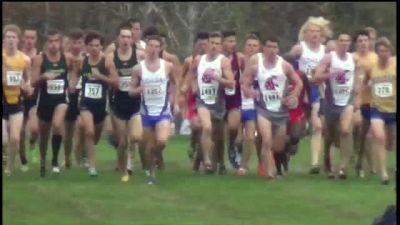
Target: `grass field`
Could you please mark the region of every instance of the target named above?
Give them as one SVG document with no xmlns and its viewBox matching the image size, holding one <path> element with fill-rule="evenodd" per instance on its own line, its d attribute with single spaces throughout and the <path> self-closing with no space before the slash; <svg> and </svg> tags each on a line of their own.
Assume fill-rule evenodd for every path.
<svg viewBox="0 0 400 225">
<path fill-rule="evenodd" d="M 348 180 L 329 180 L 323 175 L 312 176 L 307 174 L 309 167 L 309 143 L 307 139 L 302 142 L 300 151 L 290 162 L 290 173 L 280 180 L 268 181 L 256 176 L 256 156 L 252 156 L 252 166 L 249 176 L 239 178 L 227 162 L 228 174 L 224 176 L 196 174 L 190 170 L 190 166 L 186 151 L 188 144 L 188 137 L 173 137 L 164 154 L 167 169 L 158 176 L 160 184 L 156 186 L 146 186 L 144 174 L 137 170 L 129 183 L 121 183 L 119 174 L 114 171 L 115 161 L 115 153 L 103 139 L 97 149 L 99 178 L 90 180 L 86 170 L 75 167 L 69 171 L 62 170 L 59 176 L 50 175 L 44 179 L 39 178 L 38 165 L 31 165 L 30 172 L 24 173 L 18 170 L 10 177 L 3 177 L 3 224 L 8 225 L 129 225 L 137 224 L 144 225 L 256 225 L 260 224 L 277 225 L 369 225 L 376 216 L 382 214 L 387 205 L 395 203 L 394 180 L 387 186 L 381 185 L 377 176 L 367 176 L 364 180 L 356 178 L 352 170 Z M 395 153 L 389 153 L 391 171 L 394 171 Z M 135 167 L 139 168 L 139 162 L 135 158 Z"/>
</svg>

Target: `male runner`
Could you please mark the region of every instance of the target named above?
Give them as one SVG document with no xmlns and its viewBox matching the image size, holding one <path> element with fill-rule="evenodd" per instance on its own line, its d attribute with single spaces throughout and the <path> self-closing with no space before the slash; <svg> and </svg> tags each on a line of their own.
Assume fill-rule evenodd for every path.
<svg viewBox="0 0 400 225">
<path fill-rule="evenodd" d="M 119 78 L 119 87 L 112 90 L 110 105 L 112 113 L 111 120 L 112 118 L 113 131 L 118 139 L 118 163 L 119 169 L 122 175 L 121 181 L 125 182 L 129 181 L 129 177 L 127 169 L 127 154 L 129 145 L 133 145 L 135 142 L 139 142 L 142 138 L 142 127 L 141 118 L 139 113 L 140 107 L 140 97 L 130 97 L 128 94 L 130 79 L 132 69 L 140 60 L 144 58 L 143 52 L 137 49 L 135 44 L 132 47 L 132 33 L 129 26 L 126 25 L 119 28 L 118 45 L 117 49 L 113 53 L 106 56 L 106 67 L 108 71 L 117 70 Z"/>
<path fill-rule="evenodd" d="M 105 65 L 105 57 L 102 52 L 104 44 L 104 38 L 98 33 L 94 31 L 90 31 L 86 36 L 84 41 L 89 55 L 85 57 L 79 69 L 79 75 L 82 79 L 82 88 L 80 104 L 80 116 L 83 127 L 85 150 L 86 148 L 89 164 L 89 176 L 94 177 L 98 176 L 95 164 L 95 146 L 98 142 L 100 138 L 106 113 L 107 94 L 108 86 L 111 85 L 118 89 L 118 76 L 116 71 L 114 68 L 107 72 Z"/>
<path fill-rule="evenodd" d="M 209 47 L 206 54 L 196 57 L 191 65 L 190 72 L 191 79 L 189 81 L 190 85 L 194 79 L 198 80 L 194 84 L 192 91 L 197 93 L 196 99 L 196 103 L 201 126 L 201 146 L 203 153 L 205 172 L 209 174 L 213 173 L 216 168 L 217 164 L 216 160 L 211 161 L 212 152 L 213 148 L 217 142 L 224 138 L 224 131 L 223 120 L 225 113 L 225 101 L 223 91 L 223 87 L 234 88 L 235 82 L 234 82 L 229 59 L 221 54 L 222 35 L 216 32 L 209 35 Z M 225 172 L 223 167 L 220 163 L 219 168 L 219 174 L 223 174 Z M 189 90 L 185 89 L 184 93 Z M 214 149 L 218 151 L 222 149 Z"/>
<path fill-rule="evenodd" d="M 38 119 L 36 113 L 37 108 L 36 105 L 38 91 L 35 89 L 33 95 L 29 97 L 25 95 L 23 100 L 24 112 L 24 121 L 21 134 L 20 147 L 20 154 L 21 164 L 23 165 L 21 169 L 24 171 L 28 170 L 27 161 L 25 154 L 25 137 L 28 130 L 30 134 L 29 143 L 29 150 L 30 158 L 34 163 L 38 163 L 38 158 L 34 150 L 34 146 L 36 141 L 38 137 Z M 25 29 L 22 37 L 23 45 L 21 51 L 23 52 L 32 59 L 38 52 L 36 47 L 37 39 L 37 31 L 32 29 Z"/>
<path fill-rule="evenodd" d="M 200 146 L 200 137 L 201 131 L 200 122 L 197 114 L 196 103 L 196 96 L 190 89 L 186 96 L 181 95 L 184 103 L 187 103 L 185 107 L 181 106 L 181 108 L 185 108 L 186 113 L 185 117 L 190 121 L 191 130 L 190 145 L 191 149 L 188 151 L 189 157 L 193 162 L 193 170 L 198 171 L 202 160 L 202 156 Z M 186 88 L 187 80 L 190 79 L 189 72 L 190 67 L 194 60 L 196 56 L 205 54 L 207 50 L 208 46 L 208 42 L 209 34 L 206 32 L 199 32 L 196 36 L 194 43 L 194 52 L 189 56 L 185 58 L 182 70 L 181 90 Z"/>
<path fill-rule="evenodd" d="M 3 131 L 6 131 L 6 142 L 3 141 L 3 146 L 6 147 L 7 155 L 7 159 L 4 172 L 7 176 L 11 175 L 12 171 L 14 168 L 15 155 L 20 151 L 20 144 L 21 132 L 23 124 L 23 117 L 22 92 L 26 92 L 26 95 L 30 96 L 33 94 L 33 90 L 30 86 L 30 73 L 31 61 L 29 57 L 22 52 L 18 50 L 18 44 L 21 35 L 21 31 L 19 27 L 10 23 L 3 28 L 3 43 L 2 62 L 3 66 L 2 73 L 2 80 L 3 96 L 2 100 L 3 108 L 3 114 L 2 118 L 3 122 Z"/>
<path fill-rule="evenodd" d="M 256 113 L 254 103 L 254 98 L 247 98 L 243 92 L 241 92 L 241 122 L 244 129 L 244 133 L 243 137 L 244 143 L 244 150 L 241 158 L 239 171 L 237 173 L 241 176 L 247 175 L 248 165 L 252 151 L 254 148 L 255 134 L 256 126 L 255 122 L 256 118 Z M 259 53 L 260 45 L 260 41 L 258 37 L 253 34 L 249 34 L 246 39 L 245 45 L 244 58 L 246 66 L 250 61 L 251 56 L 255 55 L 255 54 Z M 243 85 L 244 74 L 242 72 L 241 77 L 241 85 Z"/>
<path fill-rule="evenodd" d="M 132 81 L 130 93 L 133 96 L 142 95 L 141 115 L 142 115 L 144 130 L 144 141 L 146 144 L 146 160 L 149 171 L 146 171 L 147 175 L 147 183 L 151 185 L 157 182 L 155 175 L 155 163 L 154 158 L 157 154 L 158 151 L 162 151 L 165 147 L 169 137 L 171 114 L 170 105 L 171 101 L 169 93 L 170 82 L 177 82 L 177 77 L 172 74 L 173 68 L 173 64 L 159 58 L 159 54 L 161 51 L 162 41 L 159 36 L 152 36 L 147 38 L 146 55 L 145 59 L 133 68 L 132 73 Z M 174 105 L 175 114 L 179 109 L 176 101 Z M 175 89 L 174 93 L 178 93 Z"/>
<path fill-rule="evenodd" d="M 45 178 L 46 168 L 46 157 L 48 141 L 50 134 L 50 130 L 52 127 L 52 137 L 51 139 L 53 152 L 52 165 L 52 169 L 53 173 L 59 173 L 58 156 L 62 141 L 62 137 L 64 134 L 64 124 L 65 116 L 68 106 L 68 96 L 67 92 L 68 84 L 68 73 L 72 73 L 73 63 L 71 59 L 66 57 L 64 53 L 61 50 L 61 46 L 62 36 L 60 32 L 56 30 L 49 30 L 46 35 L 45 51 L 40 55 L 33 57 L 32 75 L 32 86 L 39 89 L 39 96 L 37 106 L 37 112 L 39 120 L 39 144 L 41 156 L 40 167 L 40 176 Z M 76 85 L 72 83 L 71 86 Z"/>
<path fill-rule="evenodd" d="M 396 149 L 396 135 L 397 131 L 396 126 L 396 92 L 397 88 L 396 75 L 396 68 L 397 66 L 396 57 L 392 57 L 393 46 L 386 37 L 381 37 L 376 42 L 375 47 L 378 57 L 378 61 L 373 65 L 371 69 L 367 70 L 365 75 L 364 85 L 371 83 L 372 98 L 371 101 L 371 129 L 373 136 L 373 142 L 372 149 L 377 163 L 377 167 L 380 173 L 382 184 L 387 185 L 389 182 L 389 175 L 387 171 L 386 152 L 387 150 Z"/>
<path fill-rule="evenodd" d="M 364 177 L 365 161 L 366 159 L 372 172 L 374 168 L 371 152 L 371 142 L 372 136 L 366 133 L 370 134 L 369 130 L 370 124 L 370 110 L 371 90 L 368 85 L 362 85 L 360 97 L 361 97 L 361 106 L 359 111 L 354 113 L 360 113 L 362 118 L 359 136 L 354 138 L 358 138 L 360 142 L 360 148 L 358 154 L 356 165 L 356 171 L 360 177 Z M 359 77 L 361 82 L 364 80 L 365 71 L 367 71 L 376 63 L 378 58 L 375 52 L 369 50 L 370 40 L 368 31 L 364 30 L 359 30 L 354 36 L 353 40 L 356 44 L 356 51 L 352 54 L 357 61 L 361 71 L 362 76 Z"/>
<path fill-rule="evenodd" d="M 259 53 L 251 57 L 250 63 L 246 65 L 243 82 L 243 89 L 246 97 L 252 97 L 256 99 L 257 121 L 259 131 L 262 137 L 262 154 L 267 166 L 267 178 L 274 178 L 273 171 L 274 164 L 272 156 L 272 151 L 279 152 L 283 151 L 286 140 L 286 125 L 288 118 L 288 108 L 293 108 L 297 106 L 297 100 L 303 85 L 299 77 L 296 76 L 292 66 L 278 55 L 279 49 L 279 42 L 275 37 L 270 37 L 266 39 L 263 53 Z M 288 79 L 294 83 L 294 90 L 289 93 L 287 87 Z M 252 86 L 256 76 L 258 81 L 259 90 L 255 91 Z"/>
<path fill-rule="evenodd" d="M 325 39 L 331 36 L 331 32 L 329 28 L 330 22 L 321 17 L 310 17 L 301 28 L 299 34 L 299 39 L 300 43 L 295 45 L 290 51 L 289 56 L 292 60 L 298 60 L 300 72 L 301 71 L 307 76 L 308 80 L 312 79 L 315 68 L 325 54 L 325 46 L 321 44 L 325 41 Z M 311 105 L 311 123 L 312 127 L 311 148 L 311 165 L 310 174 L 319 174 L 320 168 L 319 163 L 321 148 L 322 128 L 321 119 L 319 115 L 320 109 L 320 100 L 319 87 L 316 85 L 308 82 L 304 85 L 307 87 L 307 93 L 309 101 Z"/>
<path fill-rule="evenodd" d="M 228 153 L 231 163 L 235 169 L 238 169 L 240 162 L 235 162 L 237 154 L 235 154 L 235 142 L 238 135 L 238 132 L 241 120 L 241 110 L 240 112 L 241 104 L 240 77 L 241 73 L 244 68 L 244 55 L 241 53 L 236 51 L 236 32 L 232 31 L 225 31 L 222 33 L 223 37 L 223 52 L 224 56 L 228 58 L 231 63 L 231 67 L 234 77 L 236 84 L 235 88 L 231 89 L 225 89 L 226 107 L 227 112 L 228 142 Z M 218 156 L 219 161 L 223 166 L 224 156 L 224 151 L 222 151 L 221 155 Z M 220 145 L 215 148 L 226 148 L 223 141 Z"/>
<path fill-rule="evenodd" d="M 73 138 L 78 144 L 81 138 L 81 132 L 77 131 L 82 127 L 78 125 L 77 120 L 79 115 L 79 111 L 78 102 L 81 86 L 81 79 L 75 88 L 77 90 L 73 93 L 68 93 L 69 102 L 68 107 L 65 118 L 65 135 L 64 142 L 65 164 L 65 168 L 70 170 L 71 164 L 71 155 L 73 144 Z M 84 34 L 82 30 L 74 28 L 70 31 L 68 35 L 68 50 L 65 51 L 65 55 L 72 60 L 73 66 L 80 68 L 84 57 L 84 51 L 83 53 L 84 45 Z M 70 73 L 68 79 L 71 79 L 71 75 Z M 74 135 L 76 130 L 78 135 Z"/>
<path fill-rule="evenodd" d="M 325 55 L 316 69 L 314 80 L 315 83 L 326 82 L 325 97 L 325 101 L 323 108 L 326 123 L 325 130 L 325 148 L 328 150 L 334 141 L 340 146 L 340 162 L 338 175 L 340 179 L 347 179 L 347 174 L 346 169 L 351 157 L 353 145 L 353 116 L 355 109 L 359 108 L 358 96 L 359 85 L 356 68 L 356 63 L 353 58 L 352 54 L 348 52 L 351 42 L 351 37 L 347 34 L 342 33 L 338 37 L 336 46 L 336 50 Z M 332 166 L 328 170 L 328 177 L 333 179 L 334 173 Z"/>
</svg>

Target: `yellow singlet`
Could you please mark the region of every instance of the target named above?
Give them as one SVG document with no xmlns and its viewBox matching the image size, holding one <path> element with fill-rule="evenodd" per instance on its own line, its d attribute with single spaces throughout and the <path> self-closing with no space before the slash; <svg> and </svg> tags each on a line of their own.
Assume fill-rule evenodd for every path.
<svg viewBox="0 0 400 225">
<path fill-rule="evenodd" d="M 20 104 L 21 96 L 21 83 L 23 79 L 23 72 L 27 65 L 27 56 L 19 50 L 15 56 L 9 56 L 3 51 L 2 55 L 4 60 L 6 61 L 2 63 L 6 66 L 6 74 L 2 74 L 4 82 L 3 83 L 3 99 L 7 104 L 11 105 L 15 105 Z"/>
<path fill-rule="evenodd" d="M 378 58 L 375 52 L 370 52 L 363 56 L 362 56 L 356 53 L 355 53 L 357 60 L 357 62 L 360 67 L 364 72 L 370 70 L 372 66 L 373 65 L 377 62 Z M 371 101 L 371 86 L 370 88 L 369 86 L 362 90 L 361 95 L 361 104 L 364 105 L 368 104 L 369 105 Z"/>
<path fill-rule="evenodd" d="M 385 68 L 380 68 L 377 62 L 372 68 L 371 73 L 371 92 L 372 90 L 371 107 L 377 108 L 380 112 L 389 113 L 396 113 L 396 93 L 397 89 L 396 74 L 396 58 L 391 58 L 389 61 L 389 65 Z"/>
</svg>

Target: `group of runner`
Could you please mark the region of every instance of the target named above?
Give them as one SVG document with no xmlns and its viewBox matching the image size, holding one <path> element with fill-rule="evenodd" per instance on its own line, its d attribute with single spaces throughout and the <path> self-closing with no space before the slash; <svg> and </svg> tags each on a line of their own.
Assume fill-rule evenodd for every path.
<svg viewBox="0 0 400 225">
<path fill-rule="evenodd" d="M 4 173 L 9 176 L 14 168 L 15 156 L 19 153 L 23 171 L 29 170 L 25 148 L 26 136 L 29 131 L 29 157 L 32 162 L 38 161 L 33 147 L 38 142 L 40 153 L 40 176 L 45 177 L 48 140 L 51 136 L 52 158 L 52 173 L 60 173 L 59 150 L 64 144 L 64 167 L 71 169 L 71 152 L 75 153 L 77 164 L 85 164 L 91 177 L 97 177 L 95 146 L 99 141 L 108 115 L 112 127 L 108 141 L 116 150 L 116 163 L 122 182 L 127 182 L 132 174 L 132 159 L 137 148 L 148 185 L 157 183 L 156 171 L 164 169 L 163 151 L 168 143 L 173 118 L 180 113 L 190 122 L 191 130 L 189 156 L 193 163 L 193 170 L 198 171 L 203 167 L 205 174 L 225 174 L 227 170 L 224 161 L 226 136 L 229 161 L 240 176 L 246 176 L 253 149 L 257 151 L 259 175 L 271 179 L 288 172 L 289 158 L 296 153 L 307 124 L 311 127 L 311 174 L 319 174 L 323 147 L 324 169 L 328 177 L 346 179 L 352 159 L 356 158 L 355 168 L 359 177 L 365 177 L 365 171 L 379 172 L 383 185 L 389 182 L 385 152 L 396 147 L 396 61 L 390 41 L 384 37 L 378 38 L 375 30 L 370 27 L 357 31 L 352 37 L 347 33 L 340 33 L 333 39 L 329 21 L 321 17 L 310 17 L 301 27 L 297 43 L 287 54 L 279 55 L 280 41 L 275 35 L 261 39 L 259 32 L 251 32 L 246 36 L 243 52 L 237 50 L 237 34 L 233 31 L 196 33 L 192 53 L 181 63 L 177 56 L 167 51 L 166 35 L 151 26 L 142 33 L 140 20 L 130 19 L 118 27 L 115 40 L 106 47 L 104 38 L 99 32 L 74 29 L 65 37 L 57 30 L 47 30 L 43 51 L 39 52 L 36 46 L 38 34 L 33 28 L 22 31 L 15 25 L 6 25 L 3 29 L 3 150 L 6 160 Z M 334 165 L 333 153 L 339 148 L 340 165 Z M 355 44 L 355 52 L 349 53 L 352 40 Z M 19 49 L 20 38 L 23 45 Z"/>
</svg>

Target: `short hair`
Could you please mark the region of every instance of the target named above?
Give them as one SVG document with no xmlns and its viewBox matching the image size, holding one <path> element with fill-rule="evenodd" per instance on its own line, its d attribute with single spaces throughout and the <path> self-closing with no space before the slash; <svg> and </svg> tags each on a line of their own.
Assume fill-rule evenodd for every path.
<svg viewBox="0 0 400 225">
<path fill-rule="evenodd" d="M 26 30 L 25 28 L 23 32 L 25 35 L 25 32 L 30 31 L 32 31 L 36 33 L 36 35 L 38 35 L 38 31 L 36 29 L 32 28 L 26 28 Z"/>
<path fill-rule="evenodd" d="M 196 35 L 195 40 L 194 38 L 194 42 L 197 42 L 198 40 L 202 40 L 210 38 L 209 37 L 209 33 L 207 32 L 198 32 Z"/>
<path fill-rule="evenodd" d="M 209 39 L 214 38 L 218 38 L 216 37 L 222 38 L 222 34 L 219 32 L 212 32 L 211 34 L 210 32 Z"/>
<path fill-rule="evenodd" d="M 132 27 L 132 25 L 130 23 L 126 22 L 123 23 L 118 26 L 117 33 L 117 35 L 119 35 L 122 29 L 123 30 L 127 30 L 131 31 Z"/>
<path fill-rule="evenodd" d="M 359 30 L 354 34 L 353 38 L 353 42 L 356 42 L 359 36 L 368 36 L 366 37 L 370 38 L 369 33 L 369 32 L 364 29 L 363 30 Z"/>
<path fill-rule="evenodd" d="M 393 50 L 393 47 L 390 41 L 387 37 L 379 37 L 376 42 L 375 45 L 375 51 L 376 49 L 377 51 L 378 47 L 383 46 L 387 48 L 391 51 Z"/>
<path fill-rule="evenodd" d="M 232 36 L 236 36 L 236 32 L 232 30 L 226 30 L 228 31 L 223 31 L 222 33 L 222 37 L 225 38 Z"/>
<path fill-rule="evenodd" d="M 279 46 L 279 42 L 280 43 L 278 38 L 274 36 L 270 36 L 266 37 L 266 38 L 264 42 L 266 44 L 267 41 L 273 42 L 278 44 Z"/>
<path fill-rule="evenodd" d="M 19 39 L 21 35 L 21 30 L 17 25 L 13 24 L 9 24 L 7 25 L 3 28 L 3 40 L 4 38 L 6 33 L 9 31 L 15 32 L 17 35 Z"/>
<path fill-rule="evenodd" d="M 61 37 L 61 32 L 59 30 L 55 29 L 49 29 L 46 33 L 46 34 L 45 36 L 47 41 L 49 38 L 49 36 L 60 35 Z"/>
<path fill-rule="evenodd" d="M 143 33 L 143 37 L 146 38 L 147 36 L 158 35 L 159 35 L 160 32 L 159 31 L 156 27 L 152 26 L 148 27 L 147 27 Z"/>
<path fill-rule="evenodd" d="M 349 36 L 350 40 L 351 39 L 351 35 L 347 34 L 349 33 L 343 32 L 339 32 L 336 39 L 338 40 L 341 35 L 345 35 Z"/>
<path fill-rule="evenodd" d="M 245 39 L 246 41 L 249 40 L 255 40 L 260 41 L 260 38 L 256 35 L 252 33 L 251 33 L 247 35 Z"/>
<path fill-rule="evenodd" d="M 251 33 L 250 31 L 248 35 L 254 35 L 258 37 L 260 40 L 261 36 L 261 33 L 258 31 L 252 31 Z"/>
<path fill-rule="evenodd" d="M 149 35 L 149 37 L 148 35 L 146 39 L 148 43 L 150 40 L 155 40 L 159 42 L 160 43 L 160 47 L 163 43 L 160 35 Z"/>
<path fill-rule="evenodd" d="M 136 23 L 142 24 L 141 23 L 141 21 L 137 18 L 130 18 L 126 21 L 131 24 Z"/>
<path fill-rule="evenodd" d="M 98 32 L 93 30 L 91 31 L 89 31 L 86 35 L 84 41 L 85 45 L 88 45 L 91 41 L 96 39 L 99 40 L 101 45 L 103 46 L 105 41 L 104 37 Z"/>
<path fill-rule="evenodd" d="M 373 34 L 377 35 L 377 32 L 375 28 L 371 27 L 367 26 L 369 27 L 365 27 L 364 30 L 368 32 L 369 36 L 370 39 L 371 37 L 372 32 Z"/>
<path fill-rule="evenodd" d="M 74 28 L 70 30 L 68 34 L 68 38 L 71 40 L 77 40 L 83 38 L 84 38 L 84 33 L 82 29 L 78 28 Z"/>
</svg>

